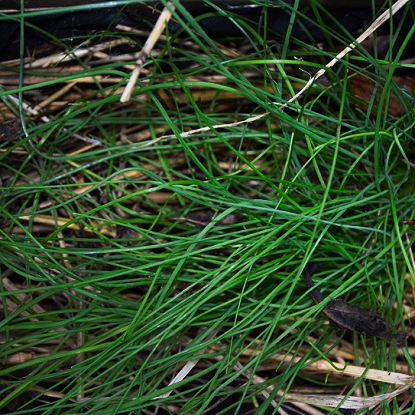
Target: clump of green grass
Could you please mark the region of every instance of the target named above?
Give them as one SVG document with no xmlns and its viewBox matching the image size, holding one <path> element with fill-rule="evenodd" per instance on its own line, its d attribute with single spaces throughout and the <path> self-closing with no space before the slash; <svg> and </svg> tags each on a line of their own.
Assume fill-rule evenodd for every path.
<svg viewBox="0 0 415 415">
<path fill-rule="evenodd" d="M 364 103 L 350 91 L 350 80 L 358 73 L 376 73 L 379 85 L 390 85 L 394 69 L 400 68 L 399 53 L 379 59 L 357 46 L 352 56 L 329 71 L 325 83 L 317 83 L 300 99 L 282 110 L 281 106 L 306 83 L 305 69 L 311 76 L 337 53 L 284 39 L 277 43 L 238 19 L 244 34 L 238 38 L 213 41 L 177 2 L 175 20 L 190 19 L 183 29 L 160 40 L 144 68 L 130 104 L 118 102 L 134 61 L 133 51 L 138 51 L 148 35 L 113 29 L 82 41 L 81 46 L 69 47 L 54 38 L 70 59 L 59 57 L 46 67 L 5 62 L 1 69 L 17 82 L 1 89 L 4 137 L 0 147 L 1 197 L 1 312 L 1 405 L 12 413 L 73 414 L 154 413 L 156 407 L 171 413 L 202 413 L 220 401 L 227 409 L 236 411 L 245 400 L 256 403 L 258 415 L 270 405 L 281 406 L 287 392 L 305 393 L 311 386 L 330 396 L 351 393 L 359 386 L 366 397 L 387 392 L 387 385 L 375 381 L 313 372 L 316 359 L 393 372 L 412 361 L 386 342 L 346 333 L 339 339 L 328 325 L 319 305 L 313 305 L 300 276 L 307 261 L 323 262 L 316 280 L 326 297 L 340 297 L 369 309 L 379 309 L 387 321 L 404 329 L 413 306 L 412 226 L 406 221 L 414 219 L 413 111 L 410 97 L 391 86 L 380 93 L 385 103 L 397 93 L 404 111 L 398 116 L 388 115 L 388 106 L 374 99 Z M 329 35 L 333 42 L 347 45 L 351 38 L 343 34 Z M 41 105 L 37 116 L 30 116 L 25 106 Z M 50 102 L 43 101 L 57 91 L 62 93 Z M 105 41 L 120 40 L 119 48 Z M 393 405 L 407 398 L 403 392 Z M 88 46 L 88 54 L 75 54 Z"/>
</svg>

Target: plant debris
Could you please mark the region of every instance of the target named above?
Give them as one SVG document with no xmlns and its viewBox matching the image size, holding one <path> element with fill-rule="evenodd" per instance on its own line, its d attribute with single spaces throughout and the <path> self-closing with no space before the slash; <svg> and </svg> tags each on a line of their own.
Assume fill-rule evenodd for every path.
<svg viewBox="0 0 415 415">
<path fill-rule="evenodd" d="M 366 310 L 357 305 L 350 304 L 341 299 L 332 299 L 323 310 L 337 334 L 343 329 L 351 330 L 367 337 L 375 337 L 388 340 L 398 347 L 403 347 L 405 344 L 406 336 L 404 332 L 392 333 L 391 329 L 384 319 L 376 312 Z M 313 299 L 316 303 L 320 303 L 324 298 L 323 294 L 314 287 L 314 283 L 311 277 L 317 269 L 319 264 L 313 263 L 304 270 L 304 279 L 307 287 L 312 290 L 311 295 Z"/>
</svg>

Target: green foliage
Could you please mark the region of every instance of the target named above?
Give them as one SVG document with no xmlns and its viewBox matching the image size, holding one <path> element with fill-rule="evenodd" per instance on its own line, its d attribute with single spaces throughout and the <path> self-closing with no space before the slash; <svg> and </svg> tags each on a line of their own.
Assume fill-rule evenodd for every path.
<svg viewBox="0 0 415 415">
<path fill-rule="evenodd" d="M 129 105 L 118 103 L 134 59 L 111 58 L 90 64 L 82 57 L 72 57 L 83 71 L 57 64 L 53 72 L 20 67 L 21 76 L 40 76 L 46 79 L 2 90 L 0 96 L 8 110 L 19 115 L 22 128 L 12 139 L 0 142 L 0 168 L 2 173 L 0 208 L 1 307 L 5 316 L 0 323 L 1 407 L 29 390 L 29 404 L 12 414 L 26 414 L 31 402 L 42 394 L 41 404 L 30 412 L 46 414 L 138 414 L 159 405 L 174 412 L 202 414 L 217 399 L 238 396 L 227 405 L 236 409 L 243 400 L 258 400 L 258 415 L 274 400 L 281 404 L 280 391 L 287 391 L 305 376 L 303 371 L 322 351 L 335 348 L 340 341 L 329 327 L 319 305 L 313 305 L 300 276 L 307 261 L 323 261 L 322 271 L 316 278 L 326 296 L 340 297 L 369 309 L 379 309 L 389 324 L 404 327 L 403 302 L 413 307 L 410 288 L 415 284 L 410 252 L 414 234 L 404 220 L 414 219 L 414 114 L 408 94 L 392 86 L 379 92 L 384 103 L 397 94 L 404 110 L 399 117 L 389 115 L 386 106 L 373 99 L 364 108 L 350 90 L 349 81 L 357 71 L 367 75 L 373 70 L 381 86 L 392 84 L 393 70 L 401 67 L 399 52 L 378 60 L 359 47 L 327 73 L 326 84 L 317 83 L 293 104 L 280 108 L 318 70 L 336 54 L 317 45 L 289 44 L 289 35 L 278 44 L 239 19 L 243 35 L 225 43 L 233 52 L 211 39 L 178 3 L 176 21 L 191 20 L 176 33 L 167 33 L 145 65 Z M 356 351 L 356 364 L 375 369 L 396 370 L 395 348 L 383 342 L 344 334 Z M 78 97 L 60 108 L 54 108 L 47 122 L 28 117 L 21 103 L 77 80 Z M 199 359 L 194 369 L 175 385 L 169 383 L 185 364 Z M 114 38 L 128 37 L 138 51 L 147 36 L 116 32 Z M 357 383 L 328 376 L 325 388 Z M 328 35 L 333 42 L 350 43 L 350 35 Z M 385 387 L 367 382 L 372 393 L 382 393 Z M 264 113 L 268 114 L 253 122 L 242 121 Z M 260 393 L 270 387 L 268 400 Z M 372 359 L 373 347 L 380 358 Z M 92 84 L 78 81 L 90 77 Z M 19 104 L 9 98 L 19 96 Z"/>
</svg>

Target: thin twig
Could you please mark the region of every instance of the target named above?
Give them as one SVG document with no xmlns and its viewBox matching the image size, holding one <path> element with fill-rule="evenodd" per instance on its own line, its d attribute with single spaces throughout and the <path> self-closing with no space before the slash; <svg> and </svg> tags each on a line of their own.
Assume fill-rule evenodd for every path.
<svg viewBox="0 0 415 415">
<path fill-rule="evenodd" d="M 321 69 L 312 77 L 309 80 L 306 84 L 296 95 L 289 99 L 286 103 L 281 106 L 281 110 L 282 109 L 295 100 L 301 96 L 306 90 L 310 88 L 315 81 L 323 75 L 324 75 L 327 70 L 332 67 L 341 59 L 347 54 L 354 49 L 357 45 L 361 43 L 370 35 L 374 32 L 386 21 L 405 5 L 410 0 L 398 0 L 391 8 L 387 10 L 381 15 L 371 24 L 369 28 L 362 33 L 362 35 L 357 38 L 356 41 L 351 43 L 331 60 L 325 67 Z"/>
<path fill-rule="evenodd" d="M 140 72 L 150 53 L 165 27 L 166 23 L 170 20 L 171 14 L 175 7 L 170 1 L 167 5 L 163 10 L 158 19 L 151 33 L 143 47 L 142 51 L 140 53 L 136 62 L 136 66 L 132 73 L 123 93 L 120 99 L 120 101 L 124 103 L 129 101 L 132 91 L 135 85 L 140 74 Z"/>
</svg>

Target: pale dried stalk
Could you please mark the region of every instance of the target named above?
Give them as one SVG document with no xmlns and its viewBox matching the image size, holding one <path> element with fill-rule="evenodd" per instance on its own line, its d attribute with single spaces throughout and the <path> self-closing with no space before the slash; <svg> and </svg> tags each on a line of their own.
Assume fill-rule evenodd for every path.
<svg viewBox="0 0 415 415">
<path fill-rule="evenodd" d="M 143 47 L 142 51 L 140 53 L 136 62 L 136 66 L 132 73 L 125 89 L 121 97 L 120 101 L 124 103 L 129 101 L 132 91 L 136 83 L 139 76 L 140 72 L 150 53 L 165 27 L 166 23 L 171 19 L 171 13 L 175 7 L 170 1 L 167 6 L 163 10 L 158 19 L 151 33 Z"/>
<path fill-rule="evenodd" d="M 405 5 L 410 0 L 398 0 L 391 8 L 387 10 L 374 21 L 367 30 L 364 31 L 357 39 L 344 49 L 323 68 L 318 71 L 314 76 L 310 78 L 306 85 L 293 97 L 289 99 L 286 103 L 280 107 L 283 108 L 295 100 L 303 94 L 306 90 L 310 88 L 315 81 L 323 75 L 328 69 L 332 67 L 341 59 L 348 53 L 354 49 L 357 45 L 361 43 L 370 35 L 375 31 L 386 21 Z"/>
</svg>

